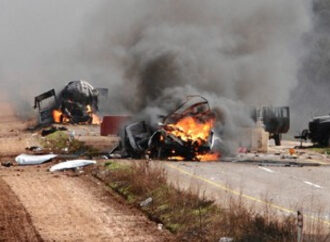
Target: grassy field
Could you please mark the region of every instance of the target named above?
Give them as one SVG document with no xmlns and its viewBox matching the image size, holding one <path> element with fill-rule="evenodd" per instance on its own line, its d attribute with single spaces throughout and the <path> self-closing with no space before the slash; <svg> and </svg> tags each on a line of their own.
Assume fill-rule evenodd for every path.
<svg viewBox="0 0 330 242">
<path fill-rule="evenodd" d="M 311 147 L 313 148 L 309 148 L 309 150 L 323 154 L 329 154 L 330 156 L 330 147 Z"/>
</svg>

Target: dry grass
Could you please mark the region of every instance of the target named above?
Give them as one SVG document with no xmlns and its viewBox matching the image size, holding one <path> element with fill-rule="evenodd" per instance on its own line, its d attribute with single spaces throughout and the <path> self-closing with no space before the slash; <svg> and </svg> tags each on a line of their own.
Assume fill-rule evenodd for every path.
<svg viewBox="0 0 330 242">
<path fill-rule="evenodd" d="M 57 131 L 41 139 L 40 142 L 43 148 L 51 152 L 58 154 L 75 154 L 79 153 L 79 154 L 92 157 L 92 156 L 96 155 L 100 152 L 99 151 L 92 147 L 86 146 L 85 143 L 78 140 L 70 136 L 67 132 L 61 131 Z"/>
<path fill-rule="evenodd" d="M 147 206 L 140 208 L 153 220 L 164 225 L 165 227 L 176 235 L 179 241 L 218 241 L 222 237 L 232 237 L 236 241 L 296 241 L 296 220 L 295 216 L 279 216 L 278 214 L 272 213 L 270 208 L 266 207 L 261 214 L 256 212 L 256 210 L 253 206 L 249 207 L 243 204 L 241 197 L 239 199 L 229 198 L 229 205 L 224 208 L 207 199 L 204 194 L 190 190 L 184 191 L 166 183 L 166 173 L 164 169 L 159 167 L 151 167 L 148 162 L 141 161 L 132 165 L 126 165 L 116 162 L 107 162 L 106 169 L 102 168 L 97 174 L 103 174 L 101 178 L 113 189 L 126 198 L 128 202 L 139 207 L 140 202 L 150 197 L 154 200 Z M 325 237 L 306 236 L 307 241 L 328 241 Z"/>
<path fill-rule="evenodd" d="M 328 147 L 312 147 L 307 149 L 309 149 L 309 150 L 323 154 L 327 154 L 326 155 L 330 154 L 330 148 Z"/>
</svg>

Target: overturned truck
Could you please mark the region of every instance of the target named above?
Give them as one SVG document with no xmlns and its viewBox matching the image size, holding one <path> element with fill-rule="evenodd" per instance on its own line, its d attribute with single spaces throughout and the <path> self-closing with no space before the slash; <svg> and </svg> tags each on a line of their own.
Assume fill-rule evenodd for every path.
<svg viewBox="0 0 330 242">
<path fill-rule="evenodd" d="M 78 81 L 73 81 L 69 82 L 57 96 L 54 89 L 35 97 L 35 103 L 34 108 L 39 110 L 39 122 L 42 124 L 48 124 L 53 122 L 58 123 L 83 123 L 88 124 L 99 123 L 99 118 L 94 114 L 98 111 L 99 89 L 94 88 L 92 85 L 85 81 L 80 80 Z"/>
<path fill-rule="evenodd" d="M 219 159 L 220 154 L 214 151 L 217 140 L 212 129 L 215 123 L 215 115 L 211 110 L 208 101 L 204 98 L 200 96 L 189 96 L 187 100 L 168 115 L 162 119 L 161 123 L 154 127 L 144 121 L 136 122 L 126 126 L 122 132 L 122 140 L 119 149 L 124 156 L 129 156 L 135 158 L 142 158 L 147 157 L 155 159 L 176 160 L 209 161 Z"/>
</svg>

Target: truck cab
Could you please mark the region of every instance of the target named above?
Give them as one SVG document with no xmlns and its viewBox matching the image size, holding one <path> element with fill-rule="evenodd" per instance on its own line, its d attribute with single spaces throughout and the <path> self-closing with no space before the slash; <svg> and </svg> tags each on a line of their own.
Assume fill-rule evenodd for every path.
<svg viewBox="0 0 330 242">
<path fill-rule="evenodd" d="M 270 136 L 270 139 L 274 139 L 275 143 L 277 146 L 281 145 L 282 134 L 286 133 L 289 131 L 290 127 L 290 109 L 288 106 L 278 107 L 266 106 L 264 106 L 260 108 L 255 108 L 253 111 L 252 117 L 255 122 L 260 118 L 261 118 L 265 126 L 265 131 L 269 132 Z"/>
</svg>

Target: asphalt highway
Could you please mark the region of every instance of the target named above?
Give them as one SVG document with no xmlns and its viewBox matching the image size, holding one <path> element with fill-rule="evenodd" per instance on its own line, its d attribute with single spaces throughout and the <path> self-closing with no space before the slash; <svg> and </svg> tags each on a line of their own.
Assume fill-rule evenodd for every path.
<svg viewBox="0 0 330 242">
<path fill-rule="evenodd" d="M 163 165 L 167 171 L 169 178 L 174 184 L 184 188 L 198 189 L 201 193 L 205 193 L 208 197 L 214 199 L 220 203 L 229 198 L 236 197 L 241 197 L 245 202 L 254 204 L 261 208 L 267 206 L 278 212 L 286 214 L 295 214 L 297 210 L 303 211 L 304 215 L 307 219 L 320 219 L 323 224 L 330 226 L 330 166 L 308 167 L 285 167 L 259 166 L 256 164 L 247 164 L 227 162 L 167 162 Z"/>
</svg>

